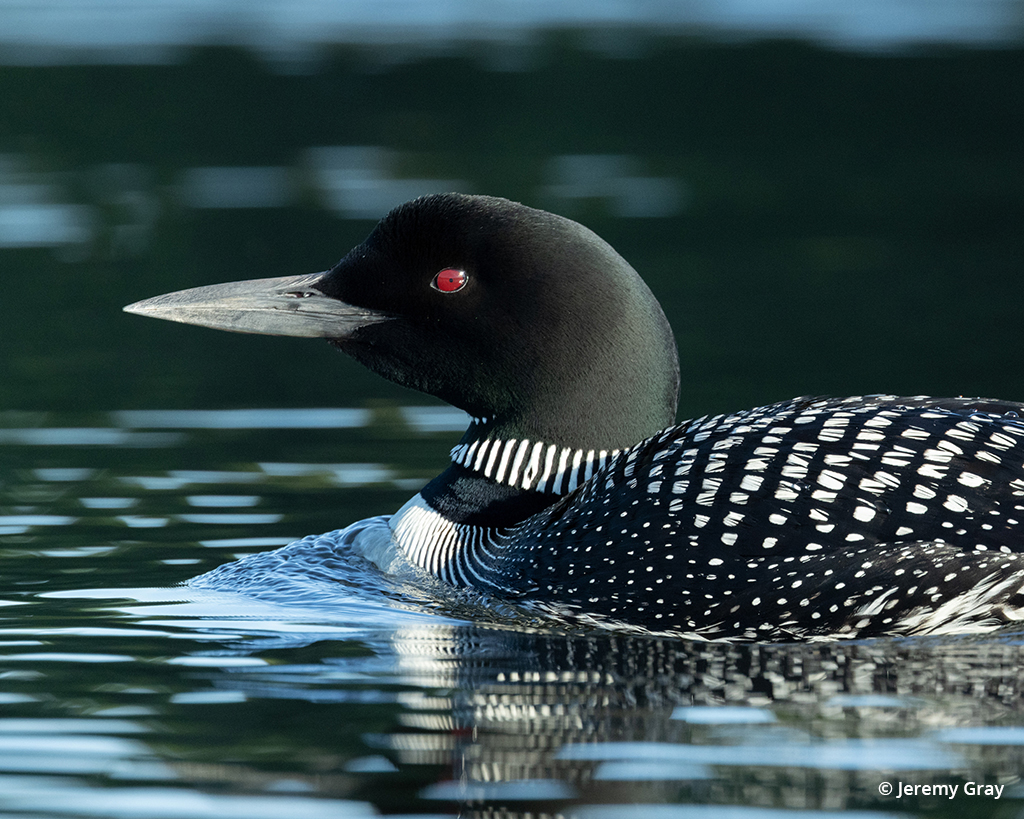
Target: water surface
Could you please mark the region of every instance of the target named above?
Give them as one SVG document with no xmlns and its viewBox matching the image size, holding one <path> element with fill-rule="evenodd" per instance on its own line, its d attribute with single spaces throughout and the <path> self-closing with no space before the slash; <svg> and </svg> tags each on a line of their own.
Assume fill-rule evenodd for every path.
<svg viewBox="0 0 1024 819">
<path fill-rule="evenodd" d="M 817 817 L 854 809 L 862 815 L 1002 815 L 1023 800 L 1022 634 L 793 645 L 735 646 L 627 636 L 598 631 L 561 632 L 542 623 L 509 625 L 431 607 L 429 599 L 395 588 L 358 561 L 348 567 L 349 582 L 238 592 L 184 586 L 186 580 L 227 561 L 276 547 L 309 532 L 327 531 L 370 511 L 391 512 L 425 479 L 459 433 L 462 414 L 432 407 L 381 410 L 109 413 L 82 427 L 70 416 L 0 429 L 6 457 L 0 475 L 0 816 L 95 817 L 358 817 L 367 816 L 568 817 Z M 958 786 L 956 797 L 921 794 L 923 785 Z M 966 783 L 1000 788 L 1000 796 L 964 794 Z"/>
<path fill-rule="evenodd" d="M 1020 320 L 1024 294 L 1024 58 L 1016 2 L 862 4 L 838 14 L 830 3 L 678 4 L 683 27 L 666 4 L 594 4 L 579 31 L 559 4 L 205 2 L 51 3 L 0 4 L 0 745 L 0 818 L 170 819 L 385 816 L 601 819 L 813 819 L 833 815 L 1016 816 L 1024 799 L 1021 634 L 802 645 L 728 646 L 559 629 L 392 583 L 363 562 L 338 559 L 330 578 L 286 571 L 248 588 L 187 583 L 221 565 L 398 508 L 445 464 L 465 417 L 387 384 L 315 341 L 237 336 L 122 315 L 120 306 L 156 294 L 211 282 L 322 271 L 367 235 L 375 219 L 406 198 L 436 189 L 502 195 L 580 220 L 622 251 L 662 301 L 681 347 L 683 417 L 731 411 L 805 394 L 966 394 L 1024 400 Z"/>
</svg>

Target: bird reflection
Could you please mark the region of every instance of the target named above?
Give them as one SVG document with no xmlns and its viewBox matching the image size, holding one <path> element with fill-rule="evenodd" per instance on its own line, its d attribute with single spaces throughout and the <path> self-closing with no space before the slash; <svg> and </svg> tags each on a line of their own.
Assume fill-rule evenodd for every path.
<svg viewBox="0 0 1024 819">
<path fill-rule="evenodd" d="M 461 803 L 472 817 L 589 815 L 587 805 L 676 802 L 840 811 L 856 806 L 892 810 L 894 803 L 879 796 L 880 771 L 895 771 L 919 784 L 951 782 L 965 769 L 1015 777 L 1023 760 L 1020 751 L 944 740 L 938 728 L 977 725 L 1019 714 L 1021 701 L 1021 649 L 1014 635 L 1000 639 L 906 640 L 787 645 L 735 645 L 641 638 L 604 633 L 564 636 L 456 626 L 398 631 L 392 644 L 402 676 L 431 694 L 406 697 L 399 730 L 371 738 L 401 765 L 447 765 L 447 776 L 421 794 L 440 803 Z"/>
</svg>

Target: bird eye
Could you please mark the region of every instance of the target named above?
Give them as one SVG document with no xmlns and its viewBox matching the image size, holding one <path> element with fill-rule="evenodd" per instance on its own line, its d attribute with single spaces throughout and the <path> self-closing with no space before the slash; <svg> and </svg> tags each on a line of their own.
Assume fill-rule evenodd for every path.
<svg viewBox="0 0 1024 819">
<path fill-rule="evenodd" d="M 432 288 L 444 293 L 449 293 L 456 292 L 462 289 L 468 281 L 468 277 L 464 271 L 452 268 L 447 268 L 440 271 L 434 278 L 431 283 Z"/>
</svg>

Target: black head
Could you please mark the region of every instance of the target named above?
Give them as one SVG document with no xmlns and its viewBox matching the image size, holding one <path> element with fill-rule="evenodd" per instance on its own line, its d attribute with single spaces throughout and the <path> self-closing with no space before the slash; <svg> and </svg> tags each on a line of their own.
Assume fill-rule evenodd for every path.
<svg viewBox="0 0 1024 819">
<path fill-rule="evenodd" d="M 679 373 L 674 339 L 660 306 L 636 272 L 605 241 L 573 221 L 500 198 L 445 194 L 419 198 L 394 210 L 329 272 L 318 276 L 267 280 L 278 303 L 270 308 L 265 285 L 257 311 L 240 307 L 238 288 L 257 289 L 258 282 L 200 288 L 131 305 L 130 311 L 249 332 L 321 336 L 385 378 L 440 398 L 488 422 L 503 437 L 529 438 L 579 448 L 620 449 L 646 437 L 674 421 Z M 218 288 L 231 288 L 232 304 L 216 297 Z"/>
</svg>

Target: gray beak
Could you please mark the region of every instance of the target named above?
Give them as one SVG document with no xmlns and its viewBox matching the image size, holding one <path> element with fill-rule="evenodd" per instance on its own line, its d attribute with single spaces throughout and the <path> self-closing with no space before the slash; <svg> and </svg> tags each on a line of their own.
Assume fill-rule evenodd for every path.
<svg viewBox="0 0 1024 819">
<path fill-rule="evenodd" d="M 145 316 L 235 332 L 301 337 L 344 338 L 360 327 L 388 320 L 388 315 L 352 306 L 326 295 L 313 287 L 326 273 L 308 275 L 250 280 L 198 287 L 150 298 L 124 307 L 124 311 Z"/>
</svg>

